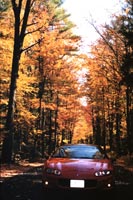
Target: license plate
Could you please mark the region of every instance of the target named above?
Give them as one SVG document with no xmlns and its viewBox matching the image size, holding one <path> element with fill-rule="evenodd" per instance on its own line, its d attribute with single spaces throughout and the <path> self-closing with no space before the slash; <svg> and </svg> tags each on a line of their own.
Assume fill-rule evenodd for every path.
<svg viewBox="0 0 133 200">
<path fill-rule="evenodd" d="M 70 187 L 73 188 L 84 188 L 85 186 L 84 180 L 70 180 Z"/>
</svg>

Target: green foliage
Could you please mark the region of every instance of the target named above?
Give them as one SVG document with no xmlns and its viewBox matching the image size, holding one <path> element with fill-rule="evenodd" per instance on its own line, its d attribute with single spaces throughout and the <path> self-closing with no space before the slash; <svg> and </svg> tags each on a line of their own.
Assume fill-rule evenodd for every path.
<svg viewBox="0 0 133 200">
<path fill-rule="evenodd" d="M 10 6 L 10 0 L 0 0 L 0 13 L 6 11 Z"/>
</svg>

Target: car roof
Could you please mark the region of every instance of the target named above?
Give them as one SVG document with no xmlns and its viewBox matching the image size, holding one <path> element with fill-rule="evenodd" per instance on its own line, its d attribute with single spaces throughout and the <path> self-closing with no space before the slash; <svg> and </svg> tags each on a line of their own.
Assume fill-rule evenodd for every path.
<svg viewBox="0 0 133 200">
<path fill-rule="evenodd" d="M 95 147 L 100 147 L 98 145 L 92 144 L 86 144 L 82 143 L 79 143 L 75 144 L 66 144 L 59 146 L 62 147 L 71 147 L 69 146 L 76 147 L 84 147 L 82 146 L 86 147 L 90 147 L 88 146 L 92 147 L 90 146 Z"/>
</svg>

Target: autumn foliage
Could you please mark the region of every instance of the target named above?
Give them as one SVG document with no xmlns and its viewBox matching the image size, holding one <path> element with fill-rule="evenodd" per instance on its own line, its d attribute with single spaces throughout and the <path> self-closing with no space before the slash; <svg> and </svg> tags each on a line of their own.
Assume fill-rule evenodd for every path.
<svg viewBox="0 0 133 200">
<path fill-rule="evenodd" d="M 115 16 L 114 22 L 121 25 L 116 27 L 113 22 L 110 26 L 106 25 L 102 27 L 102 33 L 92 24 L 101 37 L 92 45 L 90 54 L 81 55 L 79 51 L 81 40 L 79 36 L 73 34 L 72 29 L 74 25 L 69 19 L 69 15 L 62 9 L 60 0 L 56 1 L 51 0 L 47 1 L 39 1 L 35 0 L 27 1 L 14 1 L 3 2 L 0 12 L 1 15 L 0 20 L 1 29 L 0 34 L 0 65 L 1 75 L 0 79 L 1 87 L 1 100 L 0 104 L 1 112 L 1 120 L 0 124 L 1 134 L 2 162 L 10 162 L 15 159 L 15 154 L 20 154 L 22 159 L 28 158 L 32 160 L 39 156 L 43 158 L 46 152 L 50 153 L 58 146 L 65 142 L 69 143 L 76 142 L 95 143 L 103 146 L 105 150 L 108 145 L 110 150 L 119 153 L 132 151 L 131 120 L 132 122 L 132 86 L 129 70 L 125 70 L 125 66 L 127 55 L 131 61 L 132 59 L 131 53 L 133 49 L 132 42 L 126 32 L 122 32 L 123 24 L 121 23 L 129 18 L 122 19 L 122 16 Z M 81 105 L 81 99 L 85 97 L 87 105 Z M 133 16 L 133 11 L 131 6 L 131 12 L 127 14 Z M 128 29 L 131 35 L 133 34 L 132 29 Z M 126 6 L 130 6 L 129 2 Z"/>
</svg>

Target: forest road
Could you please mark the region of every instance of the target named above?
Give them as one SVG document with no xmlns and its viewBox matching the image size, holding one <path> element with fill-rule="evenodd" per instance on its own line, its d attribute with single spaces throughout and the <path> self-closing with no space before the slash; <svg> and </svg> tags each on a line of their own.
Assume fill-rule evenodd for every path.
<svg viewBox="0 0 133 200">
<path fill-rule="evenodd" d="M 39 200 L 56 199 L 60 200 L 65 199 L 70 200 L 74 198 L 75 199 L 87 199 L 87 200 L 92 198 L 93 200 L 98 199 L 109 199 L 112 197 L 113 200 L 129 200 L 133 199 L 133 172 L 127 170 L 120 166 L 116 166 L 115 169 L 115 190 L 109 193 L 107 192 L 89 192 L 80 191 L 66 192 L 64 191 L 60 192 L 54 191 L 51 193 L 44 191 L 42 185 L 41 176 L 42 172 L 42 168 L 41 167 L 37 167 L 30 170 L 20 175 L 17 175 L 13 177 L 9 178 L 1 183 L 0 187 L 1 191 L 0 195 L 1 195 L 0 199 L 3 200 Z"/>
</svg>

